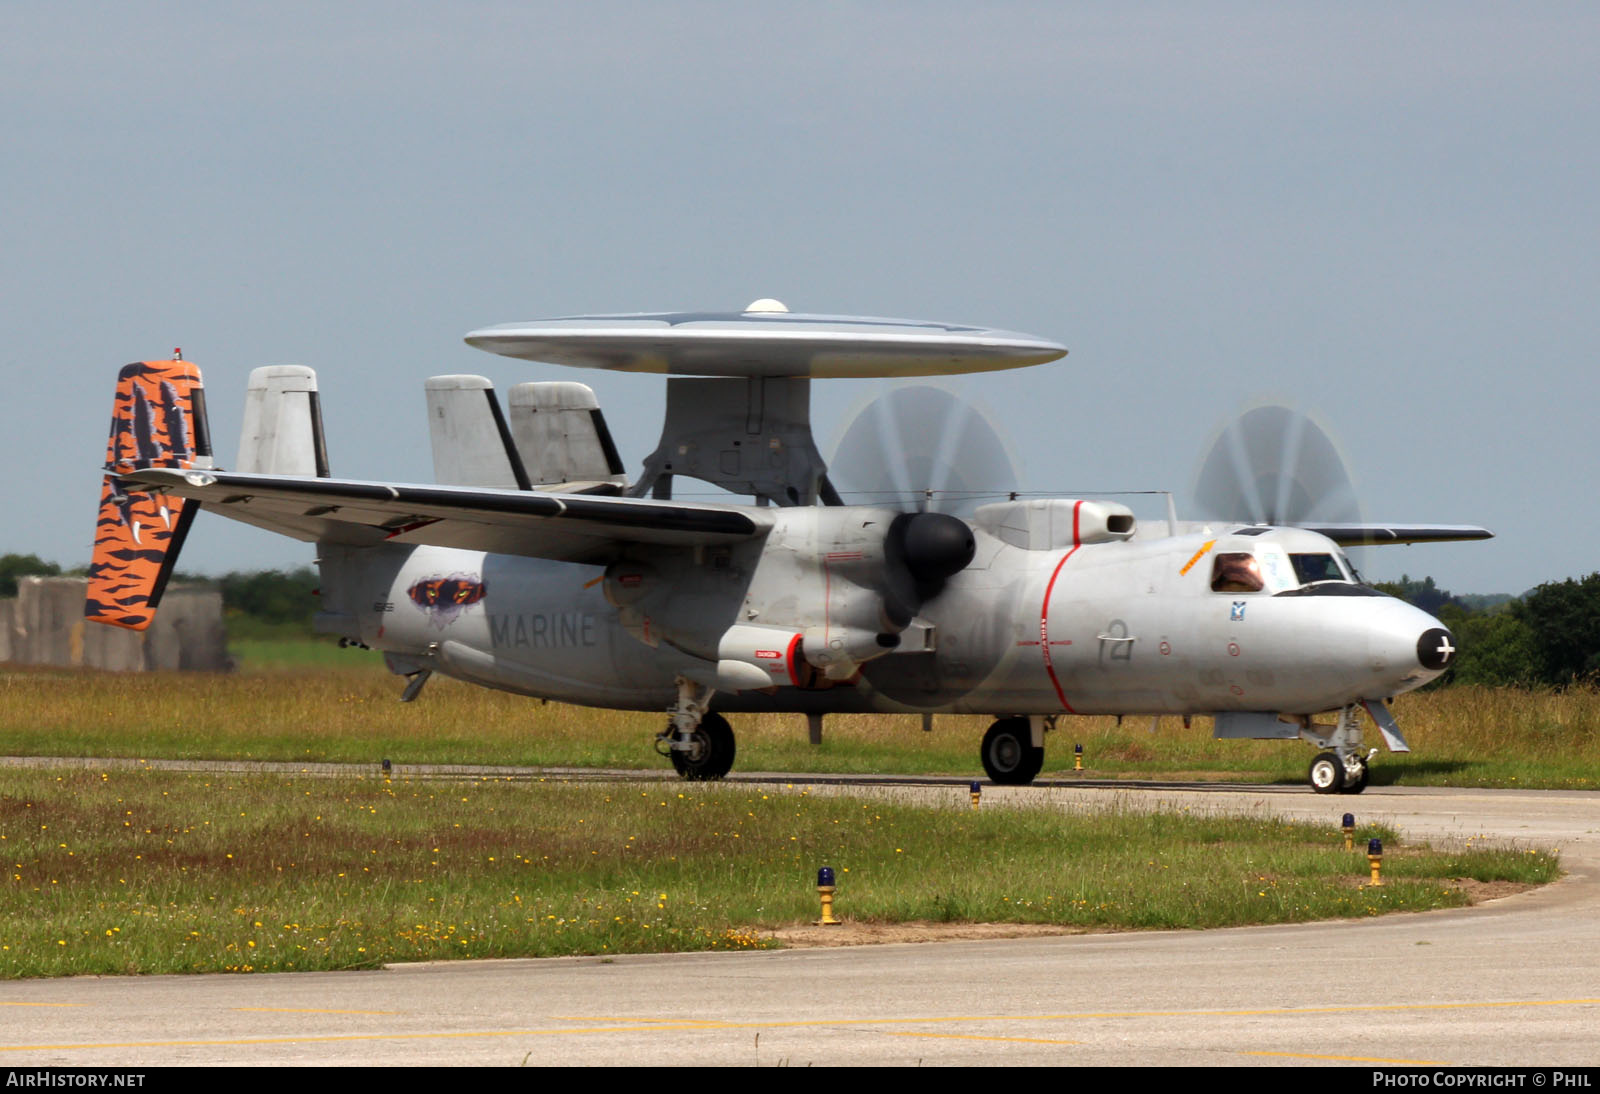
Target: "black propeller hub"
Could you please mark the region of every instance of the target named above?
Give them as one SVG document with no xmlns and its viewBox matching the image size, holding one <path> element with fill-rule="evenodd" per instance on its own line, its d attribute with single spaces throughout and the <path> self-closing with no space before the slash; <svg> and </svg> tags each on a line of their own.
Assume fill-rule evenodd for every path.
<svg viewBox="0 0 1600 1094">
<path fill-rule="evenodd" d="M 970 527 L 958 517 L 938 512 L 920 512 L 899 515 L 891 524 L 889 538 L 891 556 L 898 553 L 901 562 L 920 585 L 938 586 L 971 563 L 975 555 L 975 538 Z"/>
</svg>

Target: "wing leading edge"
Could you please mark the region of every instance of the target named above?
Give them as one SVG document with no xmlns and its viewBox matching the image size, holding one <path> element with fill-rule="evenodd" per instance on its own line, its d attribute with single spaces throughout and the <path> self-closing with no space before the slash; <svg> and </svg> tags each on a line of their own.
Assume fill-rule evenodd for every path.
<svg viewBox="0 0 1600 1094">
<path fill-rule="evenodd" d="M 1487 529 L 1471 525 L 1415 524 L 1296 523 L 1292 526 L 1321 534 L 1343 546 L 1426 543 L 1479 540 L 1493 538 L 1493 533 Z"/>
<path fill-rule="evenodd" d="M 383 543 L 436 545 L 577 562 L 595 562 L 613 559 L 622 545 L 633 543 L 682 546 L 726 544 L 759 537 L 772 525 L 769 516 L 739 507 L 515 490 L 404 484 L 191 470 L 150 469 L 122 475 L 120 482 L 196 501 L 212 512 L 303 540 L 369 546 Z"/>
</svg>

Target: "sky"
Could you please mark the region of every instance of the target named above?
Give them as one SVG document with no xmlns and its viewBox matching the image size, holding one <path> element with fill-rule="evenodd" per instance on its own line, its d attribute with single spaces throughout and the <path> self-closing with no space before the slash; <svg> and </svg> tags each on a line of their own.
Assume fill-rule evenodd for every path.
<svg viewBox="0 0 1600 1094">
<path fill-rule="evenodd" d="M 633 471 L 658 440 L 665 381 L 498 359 L 465 346 L 462 334 L 492 324 L 574 313 L 736 309 L 765 296 L 799 311 L 895 316 L 1001 327 L 1063 342 L 1072 352 L 1056 364 L 953 381 L 998 421 L 1022 464 L 1024 488 L 1070 495 L 1110 490 L 1176 490 L 1180 517 L 1207 445 L 1228 418 L 1267 398 L 1314 413 L 1341 445 L 1368 518 L 1488 525 L 1495 541 L 1366 551 L 1368 577 L 1429 576 L 1455 592 L 1512 592 L 1599 569 L 1600 519 L 1586 479 L 1600 452 L 1593 370 L 1600 339 L 1600 9 L 1589 3 L 702 3 L 0 3 L 0 364 L 11 427 L 0 432 L 13 514 L 0 550 L 86 563 L 116 368 L 179 347 L 204 370 L 219 464 L 233 460 L 246 375 L 259 364 L 303 363 L 318 370 L 333 472 L 341 477 L 431 481 L 421 383 L 439 373 L 590 382 Z M 205 573 L 310 562 L 311 547 L 202 514 L 180 568 Z M 885 381 L 815 382 L 812 418 L 825 453 L 849 414 Z"/>
</svg>

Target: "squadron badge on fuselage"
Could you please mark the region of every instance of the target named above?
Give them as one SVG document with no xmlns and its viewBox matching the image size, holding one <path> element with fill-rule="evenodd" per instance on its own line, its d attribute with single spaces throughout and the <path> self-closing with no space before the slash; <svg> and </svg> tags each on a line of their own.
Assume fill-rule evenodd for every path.
<svg viewBox="0 0 1600 1094">
<path fill-rule="evenodd" d="M 419 579 L 407 591 L 409 599 L 428 616 L 431 623 L 440 629 L 447 627 L 468 607 L 483 600 L 486 594 L 486 587 L 479 575 L 459 573 L 446 576 L 437 576 Z"/>
</svg>

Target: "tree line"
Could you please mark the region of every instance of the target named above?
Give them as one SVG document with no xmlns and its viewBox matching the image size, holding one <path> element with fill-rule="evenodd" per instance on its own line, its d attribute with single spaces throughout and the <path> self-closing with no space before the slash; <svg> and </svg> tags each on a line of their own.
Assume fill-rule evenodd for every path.
<svg viewBox="0 0 1600 1094">
<path fill-rule="evenodd" d="M 308 633 L 318 604 L 315 592 L 319 584 L 318 574 L 312 568 L 303 566 L 298 569 L 231 572 L 217 579 L 179 572 L 174 575 L 174 582 L 215 585 L 221 590 L 225 615 L 273 625 L 304 625 Z M 58 564 L 44 560 L 33 554 L 7 554 L 0 557 L 0 597 L 16 597 L 18 590 L 18 579 L 27 576 L 84 576 L 85 569 L 65 570 Z"/>
<path fill-rule="evenodd" d="M 1600 572 L 1580 578 L 1542 584 L 1519 598 L 1457 596 L 1437 587 L 1431 577 L 1418 581 L 1403 575 L 1399 582 L 1377 583 L 1376 587 L 1433 614 L 1452 631 L 1459 651 L 1454 664 L 1438 685 L 1458 683 L 1505 687 L 1550 688 L 1600 684 Z"/>
</svg>

